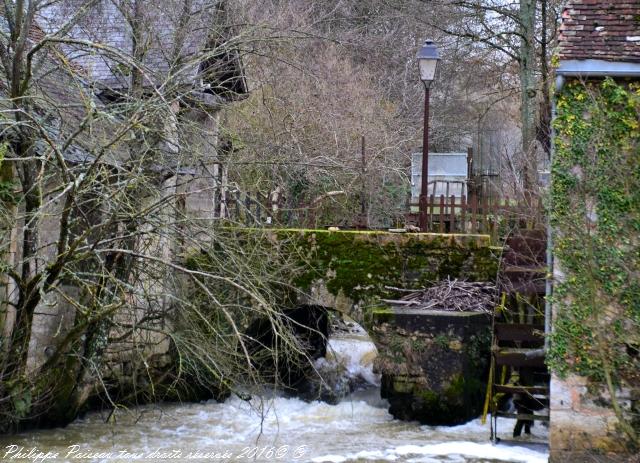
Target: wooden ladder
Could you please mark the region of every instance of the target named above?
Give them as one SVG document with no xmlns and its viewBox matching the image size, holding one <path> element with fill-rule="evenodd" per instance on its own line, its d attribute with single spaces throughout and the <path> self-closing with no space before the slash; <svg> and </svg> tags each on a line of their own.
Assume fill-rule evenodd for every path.
<svg viewBox="0 0 640 463">
<path fill-rule="evenodd" d="M 498 417 L 511 418 L 527 422 L 540 421 L 549 421 L 549 414 L 537 414 L 533 412 L 549 406 L 549 374 L 544 361 L 544 325 L 523 323 L 496 323 L 494 313 L 493 334 L 489 388 L 489 393 L 491 408 L 491 440 L 495 443 L 500 440 L 497 436 L 497 427 Z M 519 411 L 515 413 L 501 411 L 499 406 L 500 402 L 507 395 L 519 395 L 519 402 L 526 404 L 525 408 L 530 410 L 526 413 Z"/>
</svg>

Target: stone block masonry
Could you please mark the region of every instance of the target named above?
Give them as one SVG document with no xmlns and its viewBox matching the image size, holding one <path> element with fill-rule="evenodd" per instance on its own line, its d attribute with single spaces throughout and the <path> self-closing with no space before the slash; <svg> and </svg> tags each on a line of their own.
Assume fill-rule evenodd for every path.
<svg viewBox="0 0 640 463">
<path fill-rule="evenodd" d="M 389 287 L 420 288 L 447 277 L 476 281 L 495 281 L 497 273 L 499 257 L 503 249 L 491 246 L 489 235 L 402 234 L 372 231 L 344 231 L 275 229 L 268 232 L 272 240 L 282 245 L 299 260 L 301 270 L 292 283 L 304 293 L 302 302 L 330 307 L 345 313 L 358 321 L 363 322 L 370 313 L 367 309 L 376 305 L 379 299 L 392 296 L 393 292 Z"/>
<path fill-rule="evenodd" d="M 473 281 L 495 281 L 502 248 L 491 247 L 489 235 L 402 234 L 383 232 L 309 230 L 275 230 L 263 231 L 278 250 L 298 259 L 300 271 L 296 273 L 293 283 L 300 291 L 300 302 L 328 307 L 349 315 L 366 327 L 380 353 L 375 367 L 382 375 L 382 395 L 390 401 L 390 412 L 397 418 L 446 425 L 459 424 L 478 416 L 482 407 L 489 360 L 490 330 L 491 316 L 481 313 L 393 309 L 381 304 L 381 299 L 397 295 L 392 288 L 423 288 L 446 278 Z M 252 233 L 249 229 L 239 233 Z"/>
<path fill-rule="evenodd" d="M 400 308 L 386 308 L 374 310 L 373 317 L 372 335 L 379 351 L 375 366 L 382 375 L 382 397 L 389 400 L 391 414 L 398 419 L 416 420 L 429 425 L 452 425 L 461 424 L 476 417 L 481 413 L 488 371 L 491 333 L 491 317 L 484 313 L 437 311 Z"/>
</svg>

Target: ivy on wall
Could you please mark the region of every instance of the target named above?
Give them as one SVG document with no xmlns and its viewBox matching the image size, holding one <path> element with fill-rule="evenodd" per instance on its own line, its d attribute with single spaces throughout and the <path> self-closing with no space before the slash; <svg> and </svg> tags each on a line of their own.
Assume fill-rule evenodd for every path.
<svg viewBox="0 0 640 463">
<path fill-rule="evenodd" d="M 599 82 L 571 82 L 566 85 L 557 101 L 555 156 L 552 168 L 551 209 L 550 213 L 554 234 L 554 254 L 562 276 L 555 289 L 554 300 L 555 321 L 548 361 L 551 368 L 560 375 L 575 373 L 609 385 L 640 387 L 640 213 L 640 83 L 621 84 L 607 79 Z"/>
</svg>

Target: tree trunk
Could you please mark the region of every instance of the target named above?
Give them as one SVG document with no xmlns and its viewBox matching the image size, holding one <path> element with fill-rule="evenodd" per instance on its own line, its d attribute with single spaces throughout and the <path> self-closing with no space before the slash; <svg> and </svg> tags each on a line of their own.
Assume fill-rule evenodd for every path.
<svg viewBox="0 0 640 463">
<path fill-rule="evenodd" d="M 536 119 L 536 97 L 537 89 L 535 72 L 536 68 L 535 28 L 536 20 L 536 0 L 520 0 L 519 16 L 520 24 L 520 70 L 521 92 L 522 147 L 524 156 L 523 187 L 525 192 L 529 192 L 534 184 L 535 180 L 535 170 L 536 166 L 535 159 Z"/>
<path fill-rule="evenodd" d="M 551 98 L 550 83 L 549 79 L 551 74 L 549 68 L 548 43 L 549 32 L 550 28 L 548 10 L 548 0 L 540 0 L 541 8 L 541 38 L 540 57 L 540 70 L 542 78 L 541 86 L 542 90 L 542 98 L 540 102 L 540 112 L 538 120 L 537 139 L 547 156 L 547 160 L 550 160 L 551 144 Z"/>
</svg>

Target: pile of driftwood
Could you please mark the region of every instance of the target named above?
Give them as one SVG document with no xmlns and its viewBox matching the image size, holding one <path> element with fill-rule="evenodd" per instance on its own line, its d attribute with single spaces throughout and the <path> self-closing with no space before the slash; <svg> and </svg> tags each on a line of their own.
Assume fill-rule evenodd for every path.
<svg viewBox="0 0 640 463">
<path fill-rule="evenodd" d="M 401 306 L 406 308 L 426 310 L 465 311 L 492 313 L 497 303 L 497 289 L 494 284 L 487 282 L 468 282 L 455 279 L 439 282 L 428 288 L 420 290 L 411 290 L 388 287 L 388 289 L 408 293 L 399 299 L 383 299 L 383 301 L 396 306 Z"/>
</svg>

